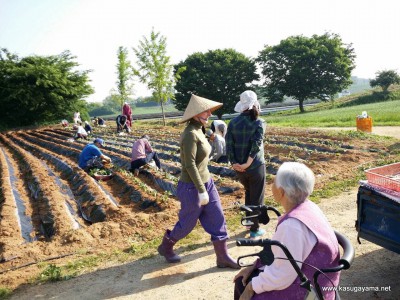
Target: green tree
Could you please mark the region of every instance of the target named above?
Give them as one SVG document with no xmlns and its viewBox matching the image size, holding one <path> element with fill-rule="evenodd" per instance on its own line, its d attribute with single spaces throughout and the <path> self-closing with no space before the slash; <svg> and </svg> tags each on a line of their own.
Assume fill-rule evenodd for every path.
<svg viewBox="0 0 400 300">
<path fill-rule="evenodd" d="M 93 103 L 88 103 L 87 106 L 88 113 L 90 117 L 102 116 L 109 115 L 115 113 L 114 111 L 109 109 L 102 104 L 104 103 L 95 102 L 91 102 Z"/>
<path fill-rule="evenodd" d="M 83 99 L 94 92 L 89 84 L 89 80 L 88 76 L 89 70 L 80 71 L 76 68 L 80 65 L 75 62 L 75 58 L 68 50 L 58 55 L 48 56 L 30 56 L 20 59 L 17 55 L 9 53 L 7 49 L 0 49 L 0 122 L 9 127 L 14 126 L 22 126 L 59 121 L 64 118 L 71 119 L 74 111 L 80 111 L 82 117 L 88 116 L 87 112 L 86 103 Z"/>
<path fill-rule="evenodd" d="M 128 59 L 128 52 L 126 48 L 120 46 L 117 53 L 118 57 L 117 70 L 117 77 L 118 75 L 117 86 L 118 94 L 117 94 L 120 105 L 121 111 L 122 111 L 123 104 L 127 99 L 130 94 L 131 96 L 133 84 L 131 80 L 132 78 L 132 67 L 130 62 Z"/>
<path fill-rule="evenodd" d="M 138 69 L 134 69 L 134 73 L 138 76 L 141 82 L 146 84 L 153 96 L 161 105 L 164 127 L 165 125 L 165 120 L 164 105 L 168 100 L 174 98 L 174 86 L 179 77 L 179 73 L 183 70 L 178 70 L 174 76 L 173 66 L 170 62 L 170 58 L 167 54 L 166 49 L 167 44 L 166 42 L 166 38 L 158 32 L 156 33 L 153 29 L 150 35 L 150 40 L 143 36 L 143 40 L 139 42 L 138 48 L 132 48 L 137 58 Z"/>
<path fill-rule="evenodd" d="M 106 110 L 114 112 L 112 113 L 116 113 L 120 114 L 121 113 L 120 96 L 117 94 L 111 94 L 108 96 L 102 101 L 103 107 Z"/>
<path fill-rule="evenodd" d="M 335 34 L 326 33 L 320 36 L 314 35 L 310 38 L 302 36 L 293 36 L 281 41 L 277 46 L 266 46 L 259 54 L 256 60 L 260 65 L 262 74 L 264 77 L 261 86 L 266 89 L 265 93 L 270 102 L 282 101 L 284 96 L 291 97 L 299 101 L 300 112 L 304 112 L 303 102 L 307 99 L 318 99 L 326 101 L 332 99 L 335 94 L 348 87 L 351 83 L 351 72 L 355 66 L 354 62 L 355 58 L 354 50 L 351 45 L 345 45 L 339 36 Z"/>
<path fill-rule="evenodd" d="M 390 85 L 395 84 L 400 84 L 400 77 L 395 70 L 386 70 L 384 71 L 379 71 L 375 74 L 377 75 L 375 79 L 370 80 L 370 85 L 371 87 L 375 87 L 377 86 L 381 87 L 384 92 L 387 92 Z"/>
<path fill-rule="evenodd" d="M 185 67 L 186 71 L 181 74 L 181 78 L 178 82 L 175 88 L 177 91 L 174 103 L 177 109 L 183 111 L 186 107 L 190 99 L 192 93 L 225 104 L 215 112 L 220 119 L 224 113 L 232 113 L 241 93 L 246 90 L 251 83 L 259 78 L 256 72 L 256 67 L 253 60 L 238 52 L 233 49 L 218 49 L 216 50 L 211 50 L 206 53 L 197 52 L 187 57 L 186 59 L 175 66 L 175 70 Z"/>
</svg>

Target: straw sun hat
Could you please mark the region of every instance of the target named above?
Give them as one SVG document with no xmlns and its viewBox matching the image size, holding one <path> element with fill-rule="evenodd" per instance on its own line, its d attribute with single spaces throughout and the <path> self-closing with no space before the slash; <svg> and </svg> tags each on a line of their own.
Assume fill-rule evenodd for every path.
<svg viewBox="0 0 400 300">
<path fill-rule="evenodd" d="M 216 110 L 224 104 L 219 102 L 214 101 L 194 95 L 192 95 L 181 120 L 179 121 L 182 123 L 205 111 L 209 110 L 212 112 Z"/>
</svg>

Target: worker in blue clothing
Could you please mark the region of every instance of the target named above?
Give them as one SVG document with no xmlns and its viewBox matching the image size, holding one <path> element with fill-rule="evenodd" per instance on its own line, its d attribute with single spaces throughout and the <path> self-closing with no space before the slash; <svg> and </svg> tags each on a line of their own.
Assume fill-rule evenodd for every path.
<svg viewBox="0 0 400 300">
<path fill-rule="evenodd" d="M 79 167 L 83 169 L 87 172 L 94 168 L 98 168 L 100 169 L 104 167 L 102 163 L 107 162 L 111 163 L 111 158 L 103 154 L 99 148 L 103 146 L 104 146 L 104 140 L 100 138 L 96 138 L 93 143 L 87 144 L 82 151 L 79 156 Z"/>
</svg>

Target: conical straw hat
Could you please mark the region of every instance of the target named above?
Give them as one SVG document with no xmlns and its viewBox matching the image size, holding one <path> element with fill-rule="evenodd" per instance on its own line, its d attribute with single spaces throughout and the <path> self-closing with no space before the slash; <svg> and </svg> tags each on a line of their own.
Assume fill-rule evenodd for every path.
<svg viewBox="0 0 400 300">
<path fill-rule="evenodd" d="M 212 112 L 219 108 L 224 104 L 219 102 L 214 101 L 194 95 L 192 95 L 182 118 L 180 121 L 181 123 L 187 121 L 193 117 L 205 111 L 209 110 Z"/>
</svg>

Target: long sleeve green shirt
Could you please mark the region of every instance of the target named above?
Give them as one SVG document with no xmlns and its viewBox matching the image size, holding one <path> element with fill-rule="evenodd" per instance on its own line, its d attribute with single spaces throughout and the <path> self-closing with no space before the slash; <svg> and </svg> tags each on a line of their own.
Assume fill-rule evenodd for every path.
<svg viewBox="0 0 400 300">
<path fill-rule="evenodd" d="M 206 192 L 205 183 L 209 181 L 210 177 L 210 174 L 208 169 L 209 155 L 211 151 L 211 147 L 202 130 L 202 124 L 192 119 L 191 119 L 182 134 L 180 140 L 180 153 L 182 170 L 180 180 L 184 182 L 193 182 L 200 194 Z"/>
</svg>

